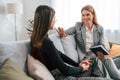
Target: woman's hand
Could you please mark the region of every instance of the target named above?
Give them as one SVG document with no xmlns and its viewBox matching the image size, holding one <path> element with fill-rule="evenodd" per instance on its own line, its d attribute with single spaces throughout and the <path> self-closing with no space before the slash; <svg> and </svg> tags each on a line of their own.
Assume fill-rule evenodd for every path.
<svg viewBox="0 0 120 80">
<path fill-rule="evenodd" d="M 65 33 L 63 28 L 58 27 L 58 29 L 56 30 L 61 37 L 67 37 L 69 35 Z"/>
<path fill-rule="evenodd" d="M 91 63 L 90 64 L 91 60 L 89 58 L 88 59 L 82 60 L 79 65 L 84 64 L 90 65 Z"/>
<path fill-rule="evenodd" d="M 80 66 L 84 67 L 83 68 L 83 71 L 85 71 L 89 69 L 91 63 L 89 62 L 92 60 L 88 59 L 85 59 L 87 60 L 82 60 L 79 65 Z"/>
<path fill-rule="evenodd" d="M 102 52 L 98 51 L 97 50 L 97 55 L 100 59 L 105 58 L 104 54 Z"/>
<path fill-rule="evenodd" d="M 90 66 L 89 64 L 82 64 L 79 66 L 83 67 L 83 72 L 88 70 Z"/>
</svg>

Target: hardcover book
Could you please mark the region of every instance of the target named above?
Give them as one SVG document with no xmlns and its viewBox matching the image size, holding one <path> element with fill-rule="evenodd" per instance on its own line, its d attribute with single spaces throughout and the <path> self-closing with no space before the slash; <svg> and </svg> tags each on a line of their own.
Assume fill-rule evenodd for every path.
<svg viewBox="0 0 120 80">
<path fill-rule="evenodd" d="M 101 52 L 105 55 L 107 55 L 111 53 L 102 45 L 96 45 L 98 46 L 94 46 L 90 48 L 91 51 L 96 54 L 98 50 L 99 51 Z"/>
</svg>

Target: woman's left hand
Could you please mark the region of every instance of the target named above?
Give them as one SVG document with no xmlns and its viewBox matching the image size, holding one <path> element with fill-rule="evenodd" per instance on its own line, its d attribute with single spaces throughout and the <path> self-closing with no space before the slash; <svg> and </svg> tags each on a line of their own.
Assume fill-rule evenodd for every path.
<svg viewBox="0 0 120 80">
<path fill-rule="evenodd" d="M 98 51 L 97 50 L 97 55 L 100 59 L 105 58 L 104 54 L 102 52 Z"/>
<path fill-rule="evenodd" d="M 90 65 L 91 64 L 91 60 L 89 58 L 85 60 L 82 60 L 79 65 L 80 66 L 83 64 Z"/>
</svg>

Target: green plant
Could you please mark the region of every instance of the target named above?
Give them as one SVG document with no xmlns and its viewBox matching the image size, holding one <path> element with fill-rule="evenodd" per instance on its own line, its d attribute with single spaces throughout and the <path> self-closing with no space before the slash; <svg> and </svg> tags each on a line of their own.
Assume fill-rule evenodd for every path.
<svg viewBox="0 0 120 80">
<path fill-rule="evenodd" d="M 28 26 L 26 27 L 28 36 L 31 36 L 31 34 L 33 30 L 34 20 L 33 19 L 29 19 L 28 22 Z M 54 29 L 49 31 L 49 34 L 54 33 L 56 31 L 55 27 Z"/>
<path fill-rule="evenodd" d="M 27 31 L 27 34 L 30 35 L 31 35 L 31 34 L 33 30 L 34 20 L 33 19 L 29 19 L 28 22 L 28 26 L 26 27 Z"/>
</svg>

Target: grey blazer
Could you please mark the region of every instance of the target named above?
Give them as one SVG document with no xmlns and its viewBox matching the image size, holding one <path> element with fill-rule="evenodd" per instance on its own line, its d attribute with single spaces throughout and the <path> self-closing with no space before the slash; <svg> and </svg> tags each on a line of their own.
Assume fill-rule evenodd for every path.
<svg viewBox="0 0 120 80">
<path fill-rule="evenodd" d="M 69 34 L 70 35 L 74 35 L 75 37 L 75 41 L 76 39 L 77 47 L 78 45 L 82 53 L 86 53 L 86 47 L 85 49 L 86 41 L 86 31 L 85 24 L 80 22 L 78 22 L 75 24 L 76 25 L 66 30 L 65 29 L 65 33 Z M 103 27 L 99 26 L 101 25 L 95 25 L 94 23 L 95 26 L 93 30 L 93 45 L 97 45 L 102 44 L 104 47 L 104 40 L 103 31 Z"/>
</svg>

